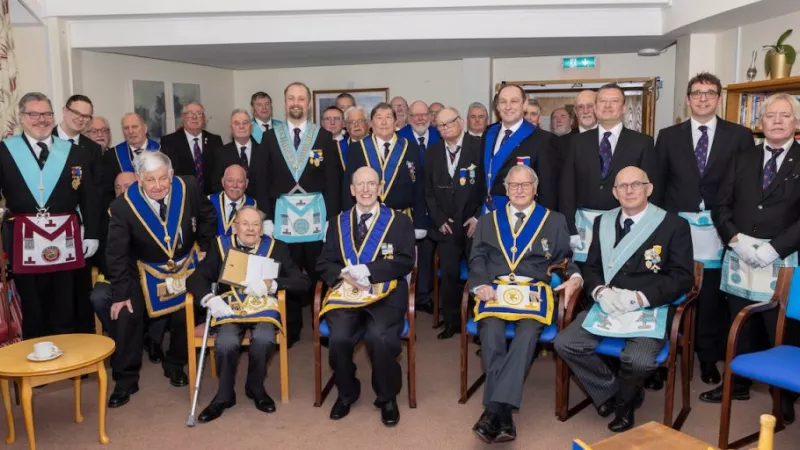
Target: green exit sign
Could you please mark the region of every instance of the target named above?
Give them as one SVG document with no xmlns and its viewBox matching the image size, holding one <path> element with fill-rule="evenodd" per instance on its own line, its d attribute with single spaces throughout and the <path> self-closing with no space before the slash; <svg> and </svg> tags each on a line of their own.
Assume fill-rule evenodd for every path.
<svg viewBox="0 0 800 450">
<path fill-rule="evenodd" d="M 581 57 L 566 57 L 562 58 L 562 68 L 566 69 L 581 68 L 592 68 L 596 67 L 596 56 L 583 56 Z"/>
</svg>

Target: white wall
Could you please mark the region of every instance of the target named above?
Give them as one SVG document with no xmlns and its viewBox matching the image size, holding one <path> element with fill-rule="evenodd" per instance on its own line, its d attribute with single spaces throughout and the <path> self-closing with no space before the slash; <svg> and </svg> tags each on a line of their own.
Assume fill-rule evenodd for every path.
<svg viewBox="0 0 800 450">
<path fill-rule="evenodd" d="M 12 35 L 14 40 L 16 64 L 18 73 L 17 82 L 17 87 L 20 97 L 25 93 L 33 91 L 41 92 L 49 96 L 52 91 L 49 76 L 49 67 L 45 26 L 22 26 L 12 28 Z"/>
<path fill-rule="evenodd" d="M 234 71 L 234 91 L 235 103 L 237 107 L 249 108 L 250 95 L 258 91 L 266 91 L 273 99 L 274 117 L 282 119 L 285 115 L 283 100 L 283 91 L 288 84 L 295 81 L 305 82 L 312 90 L 352 89 L 365 88 L 389 88 L 389 99 L 395 96 L 402 96 L 410 103 L 415 100 L 421 100 L 427 103 L 438 101 L 448 105 L 461 106 L 461 61 L 443 61 L 441 62 L 423 62 L 317 67 Z"/>
<path fill-rule="evenodd" d="M 110 122 L 115 141 L 119 141 L 121 136 L 119 124 L 122 116 L 133 109 L 131 94 L 131 79 L 200 84 L 201 99 L 209 119 L 208 130 L 221 135 L 226 143 L 229 139 L 229 121 L 230 113 L 234 107 L 233 90 L 233 71 L 224 69 L 136 57 L 85 51 L 75 51 L 73 73 L 75 77 L 75 91 L 89 96 L 93 101 L 96 114 L 105 116 Z"/>
</svg>

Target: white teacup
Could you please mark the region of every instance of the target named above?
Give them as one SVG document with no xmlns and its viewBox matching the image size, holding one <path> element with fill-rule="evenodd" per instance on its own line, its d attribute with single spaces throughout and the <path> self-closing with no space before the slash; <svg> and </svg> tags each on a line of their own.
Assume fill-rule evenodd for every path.
<svg viewBox="0 0 800 450">
<path fill-rule="evenodd" d="M 45 341 L 34 344 L 34 356 L 38 359 L 43 359 L 52 357 L 59 352 L 58 346 L 57 348 L 54 343 L 50 341 Z"/>
</svg>

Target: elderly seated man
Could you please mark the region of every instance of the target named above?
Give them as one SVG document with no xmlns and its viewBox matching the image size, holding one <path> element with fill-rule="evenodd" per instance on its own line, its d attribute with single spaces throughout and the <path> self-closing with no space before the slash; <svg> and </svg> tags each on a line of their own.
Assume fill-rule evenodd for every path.
<svg viewBox="0 0 800 450">
<path fill-rule="evenodd" d="M 270 414 L 275 411 L 275 403 L 263 387 L 268 359 L 274 353 L 276 345 L 276 327 L 281 324 L 276 302 L 272 296 L 280 289 L 298 293 L 306 292 L 310 285 L 309 278 L 294 264 L 286 244 L 263 235 L 263 214 L 253 206 L 240 207 L 233 220 L 232 235 L 219 235 L 204 259 L 187 281 L 187 288 L 193 295 L 196 302 L 207 309 L 207 313 L 212 315 L 216 334 L 215 345 L 217 366 L 219 370 L 219 384 L 216 396 L 197 418 L 200 423 L 210 422 L 220 417 L 225 410 L 236 404 L 234 385 L 241 343 L 246 331 L 250 331 L 249 361 L 245 389 L 246 397 L 253 399 L 256 409 Z M 232 249 L 271 259 L 280 264 L 278 277 L 274 279 L 244 280 L 245 290 L 223 283 L 220 295 L 212 291 L 212 284 L 217 282 L 227 256 Z"/>
<path fill-rule="evenodd" d="M 408 217 L 379 203 L 378 196 L 383 192 L 377 171 L 369 167 L 361 167 L 352 175 L 351 192 L 357 203 L 353 208 L 344 211 L 332 222 L 316 267 L 322 280 L 333 289 L 326 297 L 320 314 L 325 316 L 330 329 L 329 344 L 329 359 L 338 393 L 338 397 L 330 413 L 330 419 L 337 420 L 348 415 L 351 407 L 360 397 L 360 383 L 356 377 L 356 369 L 353 359 L 354 348 L 363 337 L 372 366 L 372 385 L 377 397 L 374 403 L 381 411 L 381 421 L 386 426 L 395 426 L 400 419 L 396 399 L 402 384 L 401 368 L 397 361 L 401 348 L 401 341 L 408 301 L 408 286 L 406 278 L 413 268 L 415 239 L 413 225 Z"/>
<path fill-rule="evenodd" d="M 543 328 L 554 320 L 556 303 L 550 285 L 549 267 L 568 261 L 565 283 L 556 290 L 565 290 L 567 296 L 582 288 L 582 279 L 578 268 L 571 260 L 572 254 L 569 244 L 569 233 L 565 218 L 562 214 L 547 209 L 534 201 L 539 180 L 534 170 L 525 165 L 517 165 L 510 169 L 504 181 L 509 205 L 479 218 L 469 261 L 469 283 L 476 297 L 475 318 L 478 322 L 486 380 L 483 400 L 485 409 L 473 430 L 480 439 L 487 443 L 512 441 L 517 437 L 511 410 L 520 408 L 525 374 L 533 359 L 538 339 Z M 515 336 L 508 346 L 506 341 L 505 330 L 508 322 L 514 322 Z"/>
<path fill-rule="evenodd" d="M 555 340 L 556 351 L 580 380 L 602 417 L 617 413 L 607 427 L 614 432 L 621 432 L 634 427 L 634 410 L 643 403 L 645 379 L 657 369 L 656 357 L 664 346 L 669 312 L 669 305 L 693 287 L 693 253 L 690 229 L 687 221 L 647 202 L 653 188 L 645 172 L 636 167 L 629 166 L 620 171 L 616 177 L 612 193 L 622 206 L 603 213 L 595 220 L 593 228 L 594 236 L 584 270 L 586 294 L 596 301 L 591 310 L 582 312 Z M 619 372 L 615 375 L 593 350 L 604 337 L 625 338 L 626 342 L 621 354 Z"/>
</svg>

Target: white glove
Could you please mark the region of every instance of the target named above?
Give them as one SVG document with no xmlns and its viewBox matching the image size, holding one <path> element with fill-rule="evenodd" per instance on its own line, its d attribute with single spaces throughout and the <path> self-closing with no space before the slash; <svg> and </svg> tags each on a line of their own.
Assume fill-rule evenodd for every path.
<svg viewBox="0 0 800 450">
<path fill-rule="evenodd" d="M 613 297 L 614 307 L 621 313 L 625 313 L 635 311 L 641 309 L 636 296 L 636 291 L 624 289 L 614 289 L 617 295 Z"/>
<path fill-rule="evenodd" d="M 736 251 L 736 252 L 745 263 L 753 267 L 758 267 L 759 263 L 756 256 L 756 246 L 762 243 L 749 236 L 740 233 L 737 236 L 737 242 L 731 244 L 731 248 Z"/>
<path fill-rule="evenodd" d="M 615 315 L 619 313 L 615 305 L 614 299 L 615 301 L 617 294 L 611 290 L 613 289 L 606 288 L 597 296 L 595 301 L 599 304 L 602 310 L 607 314 L 611 315 Z"/>
<path fill-rule="evenodd" d="M 268 235 L 266 236 L 272 237 L 274 232 L 274 225 L 273 221 L 269 220 L 265 220 L 263 223 L 263 235 Z"/>
<path fill-rule="evenodd" d="M 208 311 L 213 317 L 218 319 L 222 317 L 231 316 L 235 314 L 228 304 L 225 303 L 223 299 L 219 296 L 213 296 L 203 302 Z"/>
<path fill-rule="evenodd" d="M 246 280 L 240 284 L 245 287 L 244 293 L 251 296 L 258 297 L 264 297 L 268 295 L 268 289 L 266 285 L 263 280 L 259 279 L 253 280 Z"/>
<path fill-rule="evenodd" d="M 427 235 L 427 230 L 421 229 L 415 229 L 414 231 L 416 240 L 424 239 Z"/>
<path fill-rule="evenodd" d="M 87 239 L 83 241 L 83 252 L 85 258 L 89 258 L 93 256 L 97 251 L 99 247 L 99 240 L 95 239 Z"/>
<path fill-rule="evenodd" d="M 573 252 L 577 250 L 581 249 L 582 244 L 581 242 L 580 235 L 571 235 L 570 238 L 570 247 Z"/>
<path fill-rule="evenodd" d="M 367 266 L 363 264 L 356 265 L 350 266 L 348 271 L 352 277 L 356 279 L 360 284 L 366 285 L 370 285 L 368 278 L 371 274 Z M 363 284 L 362 281 L 366 281 Z"/>
<path fill-rule="evenodd" d="M 756 250 L 755 256 L 757 261 L 757 267 L 762 268 L 772 264 L 779 256 L 772 245 L 768 243 L 762 243 Z"/>
</svg>

